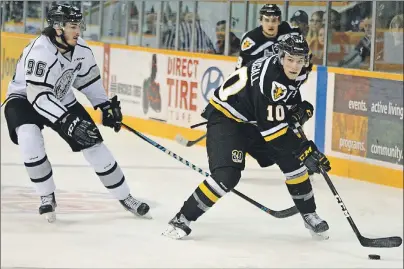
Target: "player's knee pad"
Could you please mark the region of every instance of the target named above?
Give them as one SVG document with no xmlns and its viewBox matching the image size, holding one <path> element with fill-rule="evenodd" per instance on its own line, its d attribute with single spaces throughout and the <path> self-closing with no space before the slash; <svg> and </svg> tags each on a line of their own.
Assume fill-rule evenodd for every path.
<svg viewBox="0 0 404 269">
<path fill-rule="evenodd" d="M 112 154 L 106 146 L 102 142 L 92 147 L 82 150 L 83 154 L 85 158 L 90 164 L 93 168 L 103 184 L 116 198 L 121 200 L 126 198 L 129 194 L 129 188 L 126 184 L 124 175 L 120 167 L 116 161 Z"/>
<path fill-rule="evenodd" d="M 238 183 L 241 177 L 241 170 L 233 167 L 223 167 L 221 168 L 215 169 L 213 173 L 212 172 L 212 177 L 217 184 L 226 192 L 228 192 L 232 190 Z"/>
</svg>

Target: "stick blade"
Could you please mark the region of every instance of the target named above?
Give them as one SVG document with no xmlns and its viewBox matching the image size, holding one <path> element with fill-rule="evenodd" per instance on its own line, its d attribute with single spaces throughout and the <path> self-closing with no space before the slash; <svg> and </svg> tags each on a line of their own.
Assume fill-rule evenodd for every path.
<svg viewBox="0 0 404 269">
<path fill-rule="evenodd" d="M 186 139 L 186 138 L 179 134 L 177 134 L 175 138 L 176 141 L 180 144 L 184 146 L 188 146 L 187 145 L 189 142 L 190 141 Z"/>
<path fill-rule="evenodd" d="M 273 210 L 269 212 L 267 210 L 267 214 L 268 213 L 276 218 L 287 218 L 292 216 L 298 213 L 300 213 L 299 212 L 296 206 L 294 206 L 287 209 L 279 211 L 275 211 Z"/>
<path fill-rule="evenodd" d="M 366 247 L 383 248 L 390 248 L 399 247 L 402 243 L 402 238 L 397 236 L 392 236 L 394 237 L 377 238 L 373 239 L 362 237 L 360 238 L 360 242 L 362 246 Z"/>
</svg>

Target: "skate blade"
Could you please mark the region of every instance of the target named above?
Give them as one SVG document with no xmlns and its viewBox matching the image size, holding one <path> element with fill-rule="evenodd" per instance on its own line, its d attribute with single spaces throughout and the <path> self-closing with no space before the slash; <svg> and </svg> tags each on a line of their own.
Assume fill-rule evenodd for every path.
<svg viewBox="0 0 404 269">
<path fill-rule="evenodd" d="M 137 218 L 148 219 L 153 219 L 152 214 L 151 216 L 150 212 L 149 210 L 146 214 L 143 215 L 140 215 L 138 212 L 131 210 L 125 209 L 132 214 Z"/>
<path fill-rule="evenodd" d="M 184 231 L 180 229 L 176 229 L 176 228 L 170 225 L 169 226 L 162 234 L 162 235 L 172 239 L 179 240 L 187 236 L 187 235 Z"/>
<path fill-rule="evenodd" d="M 45 213 L 43 214 L 48 223 L 52 223 L 56 221 L 56 213 L 54 212 L 48 212 L 50 213 Z"/>
<path fill-rule="evenodd" d="M 328 232 L 327 231 L 320 233 L 316 233 L 313 231 L 309 229 L 309 231 L 313 239 L 320 241 L 328 240 L 329 238 Z"/>
</svg>

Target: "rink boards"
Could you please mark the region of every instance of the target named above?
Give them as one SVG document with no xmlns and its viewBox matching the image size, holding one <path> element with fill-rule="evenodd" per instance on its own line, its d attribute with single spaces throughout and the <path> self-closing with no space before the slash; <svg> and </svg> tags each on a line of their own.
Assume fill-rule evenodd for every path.
<svg viewBox="0 0 404 269">
<path fill-rule="evenodd" d="M 315 104 L 315 117 L 306 124 L 304 129 L 310 139 L 314 139 L 319 148 L 325 152 L 332 162 L 331 174 L 401 188 L 403 187 L 403 75 L 317 66 L 312 73 L 308 81 L 301 89 L 303 98 Z M 109 96 L 118 95 L 121 102 L 125 123 L 144 133 L 172 139 L 179 133 L 190 139 L 195 139 L 205 132 L 204 126 L 192 130 L 188 126 L 204 121 L 200 114 L 207 103 L 212 92 L 234 69 L 236 58 L 231 57 L 174 51 L 96 42 L 88 42 L 100 67 L 104 84 Z M 17 61 L 23 49 L 35 36 L 12 33 L 1 33 L 1 101 L 4 101 L 8 83 L 12 79 Z M 77 98 L 82 104 L 86 105 L 93 118 L 99 121 L 100 114 L 94 111 L 86 97 L 78 92 Z M 152 71 L 153 62 L 157 68 Z M 205 145 L 202 140 L 199 145 Z"/>
</svg>

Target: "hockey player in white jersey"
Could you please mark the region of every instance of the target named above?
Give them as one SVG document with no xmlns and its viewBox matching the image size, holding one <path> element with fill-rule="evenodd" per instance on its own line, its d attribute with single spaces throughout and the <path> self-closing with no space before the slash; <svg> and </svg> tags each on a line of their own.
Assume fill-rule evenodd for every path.
<svg viewBox="0 0 404 269">
<path fill-rule="evenodd" d="M 120 167 L 109 150 L 103 143 L 103 139 L 97 127 L 82 105 L 78 103 L 72 90 L 73 87 L 85 94 L 95 109 L 99 108 L 102 112 L 102 123 L 118 132 L 121 127 L 122 115 L 119 101 L 116 96 L 109 101 L 101 81 L 100 72 L 91 50 L 80 36 L 81 32 L 85 27 L 80 9 L 65 4 L 52 6 L 47 15 L 48 26 L 43 30 L 42 34 L 28 45 L 24 50 L 17 64 L 13 79 L 9 84 L 5 108 L 5 115 L 11 140 L 19 146 L 27 172 L 41 200 L 38 214 L 45 215 L 49 222 L 56 220 L 55 209 L 57 205 L 55 195 L 56 188 L 52 174 L 52 168 L 45 151 L 44 144 L 44 139 L 41 132 L 44 126 L 50 127 L 60 135 L 70 146 L 74 152 L 82 152 L 85 158 L 93 168 L 103 184 L 108 190 L 122 205 L 125 209 L 137 216 L 148 216 L 149 205 L 134 198 L 131 194 L 123 173 Z"/>
</svg>

